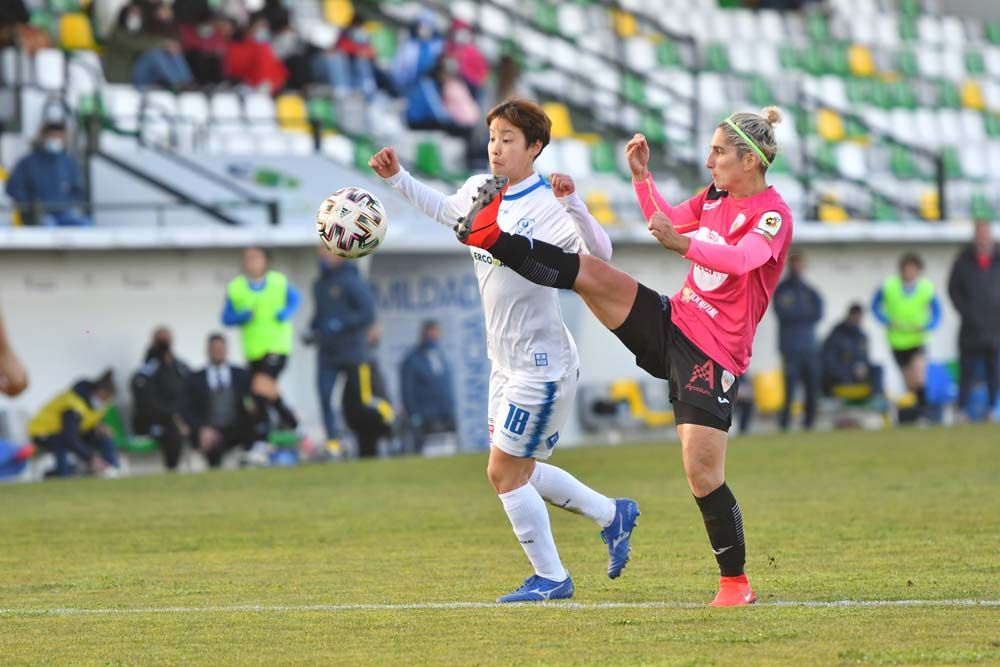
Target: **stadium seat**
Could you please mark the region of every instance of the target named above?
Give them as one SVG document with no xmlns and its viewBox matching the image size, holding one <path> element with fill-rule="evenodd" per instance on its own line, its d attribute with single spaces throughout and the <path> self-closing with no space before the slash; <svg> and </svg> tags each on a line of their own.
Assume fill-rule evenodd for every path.
<svg viewBox="0 0 1000 667">
<path fill-rule="evenodd" d="M 61 90 L 64 85 L 64 56 L 61 51 L 54 49 L 39 49 L 34 56 L 34 66 L 35 72 L 34 81 L 36 85 L 46 90 Z"/>
<path fill-rule="evenodd" d="M 104 106 L 113 125 L 117 130 L 128 132 L 134 132 L 138 130 L 141 101 L 140 93 L 129 84 L 115 84 L 106 86 L 104 93 Z"/>
<path fill-rule="evenodd" d="M 419 143 L 417 147 L 416 168 L 419 171 L 431 177 L 444 179 L 448 176 L 441 153 L 440 149 L 437 143 L 433 141 L 425 141 Z"/>
<path fill-rule="evenodd" d="M 68 51 L 79 50 L 96 50 L 97 46 L 93 34 L 90 21 L 85 14 L 76 12 L 62 14 L 59 19 L 58 31 L 62 48 Z"/>
<path fill-rule="evenodd" d="M 268 94 L 258 93 L 251 93 L 243 97 L 243 105 L 246 121 L 252 126 L 260 125 L 269 127 L 275 125 L 275 108 L 273 99 Z"/>
<path fill-rule="evenodd" d="M 634 15 L 628 11 L 614 10 L 611 10 L 611 16 L 613 28 L 616 35 L 621 38 L 627 38 L 634 37 L 638 31 L 638 24 Z"/>
<path fill-rule="evenodd" d="M 147 436 L 130 436 L 126 430 L 117 404 L 112 404 L 105 414 L 102 421 L 111 431 L 114 444 L 118 449 L 132 453 L 150 453 L 158 450 L 158 444 L 154 438 Z"/>
<path fill-rule="evenodd" d="M 850 71 L 853 76 L 865 77 L 872 76 L 875 72 L 874 61 L 870 49 L 862 44 L 852 44 L 848 51 L 848 60 Z"/>
<path fill-rule="evenodd" d="M 275 104 L 277 120 L 280 126 L 293 131 L 309 132 L 311 129 L 306 104 L 302 97 L 293 93 L 286 93 L 277 97 Z"/>
<path fill-rule="evenodd" d="M 961 88 L 961 104 L 966 108 L 981 111 L 985 109 L 985 103 L 982 89 L 977 81 L 969 79 L 963 82 Z"/>
<path fill-rule="evenodd" d="M 343 165 L 351 165 L 354 157 L 354 144 L 348 137 L 338 134 L 333 134 L 322 137 L 321 144 L 321 152 L 336 162 Z"/>
<path fill-rule="evenodd" d="M 242 124 L 243 116 L 242 104 L 240 98 L 237 94 L 229 92 L 217 92 L 211 96 L 209 101 L 211 122 L 216 125 L 230 126 Z"/>
<path fill-rule="evenodd" d="M 785 393 L 784 376 L 781 369 L 775 369 L 756 373 L 751 378 L 755 406 L 759 414 L 774 414 L 780 411 L 785 401 Z"/>
<path fill-rule="evenodd" d="M 307 111 L 309 120 L 320 128 L 321 131 L 331 131 L 337 127 L 334 107 L 332 102 L 329 97 L 315 96 L 309 99 L 307 103 Z"/>
<path fill-rule="evenodd" d="M 600 190 L 591 190 L 587 194 L 584 200 L 588 209 L 597 221 L 603 225 L 612 225 L 618 222 L 617 217 L 611 205 L 607 192 Z"/>
<path fill-rule="evenodd" d="M 353 19 L 355 11 L 352 0 L 323 0 L 323 15 L 327 22 L 341 29 L 348 27 Z"/>
<path fill-rule="evenodd" d="M 840 142 L 846 137 L 844 123 L 840 115 L 836 112 L 830 109 L 821 109 L 817 112 L 816 119 L 816 124 L 818 132 L 821 138 L 828 142 Z"/>
<path fill-rule="evenodd" d="M 623 402 L 627 405 L 630 415 L 639 422 L 651 428 L 668 426 L 674 423 L 674 416 L 672 411 L 656 411 L 649 409 L 642 387 L 638 381 L 631 379 L 621 379 L 611 383 L 609 394 L 610 400 Z"/>
<path fill-rule="evenodd" d="M 572 137 L 574 133 L 570 114 L 568 109 L 565 105 L 556 102 L 544 103 L 543 108 L 546 114 L 552 121 L 551 136 L 552 140 Z"/>
<path fill-rule="evenodd" d="M 919 215 L 926 220 L 933 221 L 940 220 L 941 216 L 940 209 L 940 199 L 937 191 L 932 189 L 925 189 L 920 193 L 919 200 Z"/>
</svg>

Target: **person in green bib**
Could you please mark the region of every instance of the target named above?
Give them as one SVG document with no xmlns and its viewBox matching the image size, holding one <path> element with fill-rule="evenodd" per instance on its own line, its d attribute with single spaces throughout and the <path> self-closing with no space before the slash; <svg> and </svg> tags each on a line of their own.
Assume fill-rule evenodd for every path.
<svg viewBox="0 0 1000 667">
<path fill-rule="evenodd" d="M 262 414 L 268 414 L 271 407 L 277 413 L 281 428 L 296 429 L 299 423 L 294 413 L 284 402 L 278 391 L 276 381 L 286 364 L 291 350 L 293 333 L 291 319 L 301 302 L 300 294 L 283 273 L 269 268 L 270 252 L 262 247 L 247 247 L 243 253 L 243 274 L 228 283 L 222 319 L 224 326 L 240 326 L 244 353 L 253 376 L 251 392 Z"/>
<path fill-rule="evenodd" d="M 902 373 L 906 387 L 917 396 L 917 409 L 911 418 L 916 419 L 924 416 L 926 408 L 925 386 L 927 366 L 925 345 L 931 331 L 937 327 L 941 318 L 941 307 L 932 282 L 922 275 L 924 266 L 922 259 L 917 254 L 907 253 L 900 259 L 899 274 L 888 278 L 875 294 L 872 304 L 873 313 L 887 328 L 888 341 L 895 360 Z M 901 413 L 900 421 L 907 421 Z"/>
</svg>

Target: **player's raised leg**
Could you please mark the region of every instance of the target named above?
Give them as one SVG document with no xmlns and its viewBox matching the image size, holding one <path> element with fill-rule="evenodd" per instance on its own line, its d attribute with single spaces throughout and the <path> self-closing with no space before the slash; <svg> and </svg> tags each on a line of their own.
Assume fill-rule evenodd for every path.
<svg viewBox="0 0 1000 667">
<path fill-rule="evenodd" d="M 725 431 L 693 423 L 687 423 L 677 426 L 681 441 L 683 462 L 688 483 L 701 512 L 712 549 L 720 569 L 719 590 L 711 606 L 740 606 L 755 603 L 756 597 L 744 572 L 746 550 L 741 508 L 725 481 L 725 457 L 728 437 Z"/>
</svg>

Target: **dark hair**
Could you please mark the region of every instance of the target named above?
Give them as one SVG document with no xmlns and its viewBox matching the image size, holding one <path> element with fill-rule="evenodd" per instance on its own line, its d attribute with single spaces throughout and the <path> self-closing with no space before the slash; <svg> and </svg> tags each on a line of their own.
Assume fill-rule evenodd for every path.
<svg viewBox="0 0 1000 667">
<path fill-rule="evenodd" d="M 100 391 L 104 391 L 113 395 L 116 391 L 113 376 L 113 370 L 108 367 L 93 383 L 93 388 L 95 392 Z"/>
<path fill-rule="evenodd" d="M 848 317 L 862 314 L 864 309 L 862 305 L 858 302 L 853 302 L 849 305 L 848 312 Z"/>
<path fill-rule="evenodd" d="M 213 332 L 208 335 L 207 342 L 210 344 L 216 341 L 220 341 L 226 344 L 226 337 L 221 333 L 217 332 Z"/>
<path fill-rule="evenodd" d="M 496 118 L 501 118 L 521 130 L 524 134 L 529 147 L 537 141 L 542 143 L 538 154 L 549 144 L 552 123 L 542 107 L 536 103 L 522 98 L 515 97 L 502 102 L 489 111 L 485 120 L 488 128 Z"/>
<path fill-rule="evenodd" d="M 272 252 L 270 248 L 262 246 L 256 245 L 253 245 L 245 247 L 244 251 L 248 250 L 259 251 L 264 255 L 266 260 L 270 263 L 272 259 Z"/>
<path fill-rule="evenodd" d="M 924 266 L 924 263 L 922 259 L 917 253 L 909 252 L 902 256 L 899 262 L 899 268 L 901 272 L 907 265 L 913 264 L 918 270 L 923 270 Z"/>
<path fill-rule="evenodd" d="M 435 327 L 439 327 L 440 325 L 439 321 L 434 319 L 425 319 L 421 324 L 421 336 L 425 335 L 431 329 Z"/>
</svg>

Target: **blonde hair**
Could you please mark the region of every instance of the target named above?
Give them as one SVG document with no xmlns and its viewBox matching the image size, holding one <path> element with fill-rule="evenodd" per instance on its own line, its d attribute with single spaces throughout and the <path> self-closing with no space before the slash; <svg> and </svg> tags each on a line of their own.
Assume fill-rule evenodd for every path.
<svg viewBox="0 0 1000 667">
<path fill-rule="evenodd" d="M 734 114 L 717 126 L 724 130 L 730 143 L 736 146 L 740 159 L 748 152 L 756 152 L 755 147 L 763 154 L 767 161 L 761 160 L 761 170 L 766 171 L 770 163 L 774 161 L 778 148 L 775 136 L 774 126 L 781 122 L 783 117 L 781 110 L 775 106 L 769 106 L 764 108 L 760 114 L 742 112 Z M 729 125 L 729 121 L 735 124 L 743 134 L 752 141 L 755 146 L 750 145 L 734 128 Z"/>
</svg>

